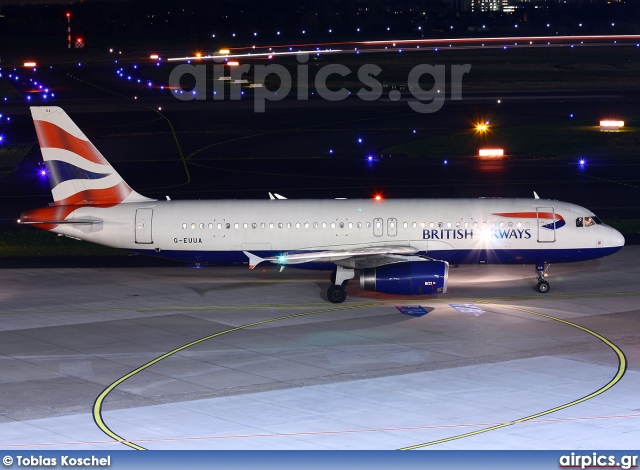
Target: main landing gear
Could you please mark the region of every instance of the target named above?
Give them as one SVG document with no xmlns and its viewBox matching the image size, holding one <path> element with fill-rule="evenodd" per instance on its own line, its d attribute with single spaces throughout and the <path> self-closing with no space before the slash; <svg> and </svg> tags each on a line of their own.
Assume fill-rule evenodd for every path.
<svg viewBox="0 0 640 470">
<path fill-rule="evenodd" d="M 545 280 L 546 270 L 551 266 L 547 263 L 537 263 L 536 268 L 537 279 L 538 281 L 536 288 L 538 292 L 543 293 L 548 293 L 550 289 L 550 284 Z"/>
<path fill-rule="evenodd" d="M 349 279 L 353 278 L 355 274 L 354 269 L 350 269 L 337 266 L 336 270 L 332 271 L 331 278 L 332 285 L 328 288 L 327 293 L 328 300 L 333 303 L 342 303 L 347 298 L 346 285 Z"/>
</svg>

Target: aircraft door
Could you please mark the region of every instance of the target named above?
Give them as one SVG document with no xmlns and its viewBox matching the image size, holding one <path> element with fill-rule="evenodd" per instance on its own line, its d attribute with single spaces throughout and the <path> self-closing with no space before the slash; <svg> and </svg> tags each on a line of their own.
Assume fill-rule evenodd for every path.
<svg viewBox="0 0 640 470">
<path fill-rule="evenodd" d="M 389 218 L 387 222 L 387 232 L 388 236 L 396 236 L 397 234 L 397 219 L 395 218 Z"/>
<path fill-rule="evenodd" d="M 374 236 L 379 237 L 383 235 L 383 219 L 381 218 L 375 218 L 373 222 L 373 226 Z"/>
<path fill-rule="evenodd" d="M 537 207 L 538 243 L 551 243 L 556 241 L 556 235 L 555 231 L 557 218 L 553 207 Z"/>
<path fill-rule="evenodd" d="M 147 208 L 136 209 L 135 222 L 135 243 L 142 244 L 153 244 L 152 235 L 152 223 L 153 209 Z"/>
</svg>

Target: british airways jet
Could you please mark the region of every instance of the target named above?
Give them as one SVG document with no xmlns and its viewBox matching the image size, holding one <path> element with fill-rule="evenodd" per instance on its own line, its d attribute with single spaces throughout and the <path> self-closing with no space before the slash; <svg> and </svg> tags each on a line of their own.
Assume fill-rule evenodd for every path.
<svg viewBox="0 0 640 470">
<path fill-rule="evenodd" d="M 624 238 L 618 231 L 604 224 L 589 210 L 570 203 L 539 199 L 499 199 L 307 200 L 251 200 L 185 201 L 155 200 L 140 195 L 130 187 L 60 107 L 31 107 L 32 115 L 52 191 L 54 203 L 48 207 L 24 212 L 18 222 L 85 241 L 191 263 L 210 264 L 247 264 L 252 269 L 262 262 L 316 269 L 332 269 L 331 284 L 327 293 L 330 302 L 339 303 L 346 299 L 346 283 L 359 271 L 360 287 L 365 290 L 398 295 L 444 294 L 447 290 L 449 264 L 482 263 L 535 264 L 538 292 L 547 293 L 550 287 L 545 277 L 548 264 L 596 259 L 617 252 L 624 244 Z"/>
</svg>

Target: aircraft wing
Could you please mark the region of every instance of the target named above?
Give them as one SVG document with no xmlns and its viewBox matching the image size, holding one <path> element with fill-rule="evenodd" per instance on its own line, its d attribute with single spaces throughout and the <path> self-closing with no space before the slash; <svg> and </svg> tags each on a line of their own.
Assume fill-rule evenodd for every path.
<svg viewBox="0 0 640 470">
<path fill-rule="evenodd" d="M 265 261 L 277 264 L 284 265 L 299 264 L 311 262 L 331 262 L 343 267 L 355 269 L 361 269 L 395 263 L 410 260 L 407 258 L 418 253 L 418 249 L 406 246 L 377 246 L 375 247 L 367 247 L 348 250 L 329 250 L 309 252 L 291 253 L 283 253 L 281 256 L 262 258 L 244 250 L 244 253 L 249 259 L 249 268 L 252 269 L 259 264 Z"/>
</svg>

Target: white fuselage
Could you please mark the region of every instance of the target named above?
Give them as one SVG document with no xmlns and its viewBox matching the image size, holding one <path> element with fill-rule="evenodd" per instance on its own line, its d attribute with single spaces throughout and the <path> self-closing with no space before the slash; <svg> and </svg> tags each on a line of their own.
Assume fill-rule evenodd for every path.
<svg viewBox="0 0 640 470">
<path fill-rule="evenodd" d="M 283 253 L 347 249 L 390 245 L 414 247 L 422 254 L 455 263 L 527 263 L 577 261 L 596 258 L 615 252 L 624 244 L 624 238 L 615 229 L 600 223 L 589 226 L 577 226 L 577 220 L 595 217 L 591 211 L 573 204 L 543 199 L 404 199 L 400 200 L 245 200 L 211 201 L 158 201 L 143 203 L 124 203 L 109 207 L 88 206 L 77 208 L 66 220 L 100 220 L 92 225 L 60 224 L 52 231 L 103 245 L 138 251 L 190 262 L 221 264 L 236 264 L 248 262 L 243 251 L 275 256 Z"/>
</svg>

